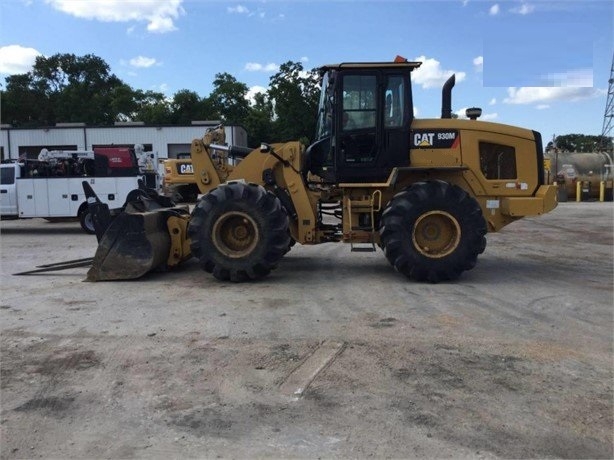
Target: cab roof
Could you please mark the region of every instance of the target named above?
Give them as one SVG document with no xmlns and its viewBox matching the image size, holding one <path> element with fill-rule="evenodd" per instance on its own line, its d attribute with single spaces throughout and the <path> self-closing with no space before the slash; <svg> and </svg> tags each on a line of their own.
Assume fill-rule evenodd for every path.
<svg viewBox="0 0 614 460">
<path fill-rule="evenodd" d="M 331 70 L 342 70 L 349 69 L 360 70 L 389 69 L 402 69 L 411 71 L 421 66 L 422 62 L 416 61 L 405 61 L 385 62 L 352 62 L 324 65 L 319 68 L 321 74 Z"/>
</svg>

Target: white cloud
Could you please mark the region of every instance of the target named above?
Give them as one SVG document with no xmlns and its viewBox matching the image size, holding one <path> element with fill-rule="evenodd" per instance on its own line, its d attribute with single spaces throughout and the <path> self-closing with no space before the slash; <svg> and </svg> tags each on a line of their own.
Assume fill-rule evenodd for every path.
<svg viewBox="0 0 614 460">
<path fill-rule="evenodd" d="M 588 87 L 523 87 L 519 88 L 511 87 L 507 90 L 509 96 L 502 101 L 507 104 L 523 104 L 544 103 L 558 101 L 575 101 L 595 97 L 601 94 L 601 91 Z"/>
<path fill-rule="evenodd" d="M 467 108 L 465 107 L 460 109 L 459 109 L 454 112 L 458 118 L 462 119 L 466 119 L 467 118 L 465 112 Z"/>
<path fill-rule="evenodd" d="M 29 72 L 34 64 L 37 56 L 41 56 L 41 53 L 36 49 L 19 45 L 10 45 L 6 46 L 0 47 L 0 73 L 7 74 L 21 74 Z"/>
<path fill-rule="evenodd" d="M 510 9 L 510 13 L 511 12 L 516 14 L 525 15 L 532 13 L 535 9 L 535 6 L 527 3 L 523 3 L 518 7 L 517 7 Z"/>
<path fill-rule="evenodd" d="M 147 31 L 155 33 L 165 33 L 171 31 L 176 30 L 176 27 L 174 26 L 173 19 L 168 17 L 156 17 L 151 19 L 150 23 L 147 26 Z"/>
<path fill-rule="evenodd" d="M 542 110 L 550 108 L 550 105 L 546 104 L 541 104 L 536 106 L 536 109 L 541 110 Z"/>
<path fill-rule="evenodd" d="M 262 9 L 258 7 L 251 9 L 243 5 L 239 4 L 235 6 L 228 6 L 226 9 L 227 13 L 232 14 L 243 15 L 250 18 L 257 18 L 261 20 L 268 19 L 268 22 L 276 22 L 285 18 L 285 14 L 274 15 L 272 16 Z M 263 1 L 259 3 L 266 3 L 266 1 Z"/>
<path fill-rule="evenodd" d="M 524 87 L 518 88 L 512 87 L 508 88 L 508 96 L 503 102 L 509 104 L 524 104 L 541 103 L 539 109 L 547 108 L 547 103 L 555 101 L 574 101 L 596 97 L 605 92 L 592 87 L 593 83 L 593 73 L 592 69 L 580 69 L 565 72 L 549 74 L 543 77 L 548 82 L 549 86 L 545 87 Z"/>
<path fill-rule="evenodd" d="M 479 56 L 473 59 L 473 63 L 476 72 L 482 72 L 483 70 L 483 56 Z"/>
<path fill-rule="evenodd" d="M 260 86 L 255 85 L 257 86 L 254 86 L 250 87 L 246 95 L 246 98 L 249 102 L 252 106 L 255 102 L 255 95 L 259 93 L 265 93 L 267 92 L 267 88 Z"/>
<path fill-rule="evenodd" d="M 593 73 L 592 69 L 579 69 L 558 73 L 550 73 L 543 77 L 549 84 L 549 86 L 574 87 L 593 87 Z"/>
<path fill-rule="evenodd" d="M 489 15 L 494 16 L 498 15 L 500 11 L 500 8 L 498 4 L 494 4 L 489 10 Z"/>
<path fill-rule="evenodd" d="M 422 62 L 421 66 L 413 72 L 412 79 L 416 84 L 422 85 L 422 88 L 426 89 L 435 87 L 437 88 L 441 87 L 450 76 L 455 73 L 457 83 L 464 80 L 466 76 L 466 72 L 457 72 L 453 70 L 445 70 L 441 68 L 440 62 L 432 58 L 428 58 L 425 56 L 419 56 L 413 60 Z"/>
<path fill-rule="evenodd" d="M 164 33 L 176 30 L 174 21 L 185 12 L 181 5 L 184 0 L 54 0 L 44 0 L 48 4 L 60 11 L 83 19 L 93 19 L 104 22 L 128 22 L 132 21 L 147 22 L 147 31 L 154 33 Z"/>
<path fill-rule="evenodd" d="M 496 104 L 497 103 L 497 99 L 496 98 L 492 98 L 489 102 L 489 106 L 490 104 L 491 106 Z"/>
<path fill-rule="evenodd" d="M 156 85 L 152 85 L 151 88 L 153 91 L 160 92 L 165 94 L 169 91 L 169 87 L 167 83 L 161 83 L 163 84 Z M 171 99 L 167 97 L 166 102 L 170 103 Z"/>
<path fill-rule="evenodd" d="M 264 65 L 259 63 L 249 62 L 245 65 L 244 69 L 251 72 L 276 72 L 279 70 L 279 66 L 274 63 L 269 63 Z"/>
<path fill-rule="evenodd" d="M 302 63 L 306 63 L 309 62 L 309 58 L 305 56 L 304 56 L 300 58 L 300 60 Z"/>
<path fill-rule="evenodd" d="M 155 58 L 151 58 L 143 56 L 139 56 L 131 59 L 130 58 L 129 65 L 136 68 L 147 68 L 151 67 L 155 65 L 160 65 Z"/>
<path fill-rule="evenodd" d="M 242 5 L 238 5 L 234 7 L 227 7 L 227 12 L 237 14 L 249 14 L 249 12 L 250 12 L 248 8 Z"/>
</svg>

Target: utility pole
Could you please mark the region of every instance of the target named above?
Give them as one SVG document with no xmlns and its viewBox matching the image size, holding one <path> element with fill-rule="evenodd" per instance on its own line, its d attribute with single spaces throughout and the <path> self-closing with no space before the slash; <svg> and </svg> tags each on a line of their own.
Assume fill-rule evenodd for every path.
<svg viewBox="0 0 614 460">
<path fill-rule="evenodd" d="M 609 84 L 605 109 L 600 144 L 600 150 L 607 151 L 610 146 L 608 139 L 612 132 L 613 127 L 614 109 L 614 53 L 613 56 L 610 77 L 608 82 Z"/>
</svg>

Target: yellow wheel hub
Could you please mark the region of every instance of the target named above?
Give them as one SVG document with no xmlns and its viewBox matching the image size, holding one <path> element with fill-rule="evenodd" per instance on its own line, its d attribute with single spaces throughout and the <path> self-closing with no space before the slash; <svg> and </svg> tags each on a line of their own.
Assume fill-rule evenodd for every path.
<svg viewBox="0 0 614 460">
<path fill-rule="evenodd" d="M 234 211 L 224 214 L 214 223 L 212 239 L 216 248 L 227 257 L 236 258 L 241 258 L 251 253 L 256 246 L 260 238 L 258 228 L 253 218 L 244 212 Z"/>
<path fill-rule="evenodd" d="M 450 214 L 444 211 L 437 210 L 422 214 L 416 221 L 412 233 L 412 241 L 416 249 L 425 256 L 431 258 L 441 258 L 447 256 L 456 250 L 460 242 L 461 236 L 461 230 L 457 219 Z"/>
</svg>

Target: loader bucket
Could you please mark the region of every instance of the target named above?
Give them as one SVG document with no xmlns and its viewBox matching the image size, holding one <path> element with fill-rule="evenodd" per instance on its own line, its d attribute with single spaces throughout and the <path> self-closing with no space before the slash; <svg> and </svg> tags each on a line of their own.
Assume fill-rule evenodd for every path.
<svg viewBox="0 0 614 460">
<path fill-rule="evenodd" d="M 125 212 L 118 215 L 109 226 L 99 242 L 91 267 L 87 274 L 87 281 L 121 280 L 134 279 L 138 278 L 149 272 L 165 266 L 170 250 L 171 242 L 167 227 L 168 209 L 159 210 L 137 213 L 129 213 Z"/>
<path fill-rule="evenodd" d="M 182 247 L 185 243 L 177 236 L 183 233 L 171 222 L 176 222 L 178 217 L 182 218 L 185 226 L 189 212 L 189 206 L 177 206 L 168 198 L 158 194 L 155 190 L 146 188 L 143 182 L 139 180 L 139 188 L 130 192 L 123 207 L 109 211 L 107 205 L 101 202 L 92 188 L 87 182 L 83 182 L 84 191 L 88 199 L 88 206 L 95 224 L 98 246 L 85 281 L 125 280 L 138 278 L 153 270 L 166 268 L 168 262 L 171 258 L 173 266 L 189 257 L 189 252 Z M 173 239 L 170 234 L 171 231 L 175 234 Z"/>
</svg>

